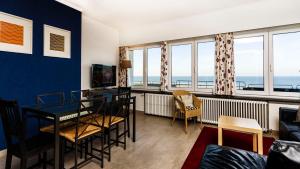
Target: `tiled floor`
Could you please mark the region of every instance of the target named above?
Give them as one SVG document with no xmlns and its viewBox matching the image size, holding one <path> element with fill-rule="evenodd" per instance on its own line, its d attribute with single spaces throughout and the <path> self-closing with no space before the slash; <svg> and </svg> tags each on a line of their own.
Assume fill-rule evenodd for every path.
<svg viewBox="0 0 300 169">
<path fill-rule="evenodd" d="M 171 120 L 167 118 L 158 117 L 146 115 L 138 111 L 137 120 L 137 139 L 135 143 L 128 139 L 127 140 L 127 149 L 125 150 L 121 147 L 112 147 L 112 159 L 110 163 L 105 159 L 104 166 L 105 169 L 180 169 L 185 159 L 201 131 L 199 123 L 195 124 L 192 122 L 189 123 L 188 134 L 185 134 L 183 128 L 183 121 L 178 121 L 171 127 Z M 95 160 L 82 167 L 84 169 L 96 169 L 100 168 L 99 162 Z M 73 163 L 73 158 L 72 153 L 66 156 L 65 168 L 69 168 Z M 19 159 L 13 159 L 12 169 L 19 169 Z M 0 169 L 4 168 L 5 164 L 5 158 L 0 158 Z M 35 162 L 35 158 L 31 161 Z"/>
</svg>

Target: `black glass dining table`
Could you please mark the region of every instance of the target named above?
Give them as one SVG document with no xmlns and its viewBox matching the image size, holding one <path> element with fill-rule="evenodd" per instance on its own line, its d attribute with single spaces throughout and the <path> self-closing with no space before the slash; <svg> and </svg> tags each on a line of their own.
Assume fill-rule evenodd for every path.
<svg viewBox="0 0 300 169">
<path fill-rule="evenodd" d="M 53 106 L 42 106 L 38 105 L 28 106 L 23 107 L 23 112 L 25 116 L 29 115 L 34 115 L 44 119 L 51 120 L 54 126 L 54 168 L 57 169 L 61 168 L 60 161 L 60 149 L 60 136 L 59 134 L 60 124 L 65 121 L 77 117 L 77 113 L 79 108 L 80 108 L 80 102 L 76 102 L 72 101 L 73 102 L 65 102 L 64 104 Z M 131 96 L 130 100 L 130 104 L 133 105 L 132 114 L 132 130 L 133 128 L 132 135 L 132 141 L 135 142 L 136 138 L 136 98 Z"/>
</svg>

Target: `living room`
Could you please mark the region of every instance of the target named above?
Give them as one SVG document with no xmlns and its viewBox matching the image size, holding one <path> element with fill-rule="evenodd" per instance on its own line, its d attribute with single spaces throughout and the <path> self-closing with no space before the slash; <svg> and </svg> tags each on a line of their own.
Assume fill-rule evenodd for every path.
<svg viewBox="0 0 300 169">
<path fill-rule="evenodd" d="M 151 169 L 238 168 L 292 169 L 300 167 L 300 110 L 300 74 L 299 50 L 300 46 L 300 2 L 296 0 L 188 0 L 184 1 L 168 0 L 162 1 L 150 0 L 15 0 L 0 0 L 0 7 L 0 116 L 0 168 L 105 168 L 124 169 L 128 168 Z"/>
</svg>

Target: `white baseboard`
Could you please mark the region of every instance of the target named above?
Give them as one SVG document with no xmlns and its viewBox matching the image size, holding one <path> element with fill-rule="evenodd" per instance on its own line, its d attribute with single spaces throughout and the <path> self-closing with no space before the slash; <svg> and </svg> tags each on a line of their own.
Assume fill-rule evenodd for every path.
<svg viewBox="0 0 300 169">
<path fill-rule="evenodd" d="M 3 150 L 1 150 L 0 153 L 0 158 L 2 158 L 6 157 L 7 150 L 5 149 Z"/>
</svg>

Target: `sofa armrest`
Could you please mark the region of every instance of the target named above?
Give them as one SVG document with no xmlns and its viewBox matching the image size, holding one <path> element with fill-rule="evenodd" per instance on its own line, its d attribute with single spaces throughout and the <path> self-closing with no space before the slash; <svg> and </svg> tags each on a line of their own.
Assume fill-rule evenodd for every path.
<svg viewBox="0 0 300 169">
<path fill-rule="evenodd" d="M 275 140 L 277 141 L 274 141 L 269 151 L 268 159 L 267 160 L 267 164 L 265 169 L 299 169 L 300 167 L 300 144 L 299 142 L 287 141 L 279 140 Z"/>
<path fill-rule="evenodd" d="M 287 123 L 290 123 L 295 121 L 297 116 L 298 109 L 292 108 L 280 107 L 279 110 L 279 121 L 283 121 Z"/>
</svg>

